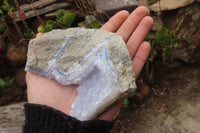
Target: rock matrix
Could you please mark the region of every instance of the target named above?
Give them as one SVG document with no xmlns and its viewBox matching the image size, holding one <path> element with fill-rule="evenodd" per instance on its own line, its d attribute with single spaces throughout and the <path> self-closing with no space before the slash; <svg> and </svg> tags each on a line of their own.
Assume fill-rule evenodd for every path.
<svg viewBox="0 0 200 133">
<path fill-rule="evenodd" d="M 27 62 L 25 70 L 31 72 L 44 76 L 48 78 L 53 79 L 63 85 L 68 85 L 72 84 L 79 85 L 77 89 L 78 95 L 74 103 L 73 103 L 70 115 L 75 117 L 80 120 L 86 120 L 93 119 L 111 105 L 121 98 L 127 96 L 131 92 L 135 91 L 136 87 L 135 80 L 135 76 L 133 72 L 132 62 L 128 52 L 124 41 L 118 34 L 100 30 L 94 29 L 75 28 L 71 28 L 66 30 L 55 30 L 51 32 L 47 33 L 40 37 L 30 41 L 28 52 Z"/>
</svg>

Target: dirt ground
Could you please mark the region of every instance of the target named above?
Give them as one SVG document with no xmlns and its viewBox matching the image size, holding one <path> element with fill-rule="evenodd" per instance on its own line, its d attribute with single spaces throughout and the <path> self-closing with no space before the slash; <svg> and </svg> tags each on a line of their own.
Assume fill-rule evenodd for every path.
<svg viewBox="0 0 200 133">
<path fill-rule="evenodd" d="M 135 105 L 132 101 L 129 106 L 121 110 L 120 114 L 115 122 L 115 126 L 111 133 L 200 133 L 200 113 L 199 115 L 200 109 L 200 65 L 190 65 L 182 67 L 175 69 L 159 79 L 154 86 L 152 86 L 150 95 L 141 103 Z"/>
</svg>

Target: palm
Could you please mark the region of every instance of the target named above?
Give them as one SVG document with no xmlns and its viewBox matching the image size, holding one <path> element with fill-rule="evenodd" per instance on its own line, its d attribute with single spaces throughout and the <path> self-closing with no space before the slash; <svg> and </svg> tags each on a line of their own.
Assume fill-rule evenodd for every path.
<svg viewBox="0 0 200 133">
<path fill-rule="evenodd" d="M 122 36 L 127 45 L 127 48 L 133 62 L 133 66 L 136 77 L 139 75 L 148 56 L 150 50 L 150 46 L 148 42 L 143 42 L 151 27 L 152 27 L 153 21 L 151 17 L 145 16 L 148 14 L 148 10 L 144 7 L 138 7 L 134 12 L 129 15 L 127 11 L 122 11 L 118 13 L 109 20 L 100 30 L 106 30 L 111 32 L 115 32 Z M 72 104 L 76 98 L 77 94 L 76 89 L 74 89 L 78 86 L 70 85 L 72 86 L 63 86 L 59 84 L 55 81 L 46 78 L 32 73 L 27 73 L 26 78 L 27 84 L 28 102 L 45 105 L 52 107 L 68 114 L 71 108 Z M 105 113 L 100 116 L 99 119 L 108 120 L 112 120 L 116 113 L 120 107 L 120 104 L 118 104 Z"/>
</svg>

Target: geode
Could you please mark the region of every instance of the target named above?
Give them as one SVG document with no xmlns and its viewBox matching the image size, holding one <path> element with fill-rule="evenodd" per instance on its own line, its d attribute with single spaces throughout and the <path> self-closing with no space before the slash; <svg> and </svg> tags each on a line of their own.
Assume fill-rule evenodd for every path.
<svg viewBox="0 0 200 133">
<path fill-rule="evenodd" d="M 63 85 L 71 85 L 69 84 L 79 85 L 77 89 L 78 95 L 75 101 L 72 106 L 70 113 L 70 115 L 80 120 L 88 120 L 93 119 L 101 113 L 107 108 L 121 98 L 125 97 L 136 89 L 135 78 L 131 59 L 127 50 L 126 45 L 122 38 L 117 34 L 106 31 L 94 29 L 76 28 L 70 28 L 66 30 L 54 30 L 45 34 L 42 36 L 31 40 L 29 44 L 27 61 L 25 70 L 28 72 L 32 72 L 46 77 L 55 80 Z"/>
</svg>

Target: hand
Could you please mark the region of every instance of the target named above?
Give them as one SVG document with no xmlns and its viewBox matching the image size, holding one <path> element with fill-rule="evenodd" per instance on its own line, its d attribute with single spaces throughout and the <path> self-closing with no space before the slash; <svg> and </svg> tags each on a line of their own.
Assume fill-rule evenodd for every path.
<svg viewBox="0 0 200 133">
<path fill-rule="evenodd" d="M 112 17 L 100 30 L 106 30 L 111 32 L 115 32 L 122 36 L 127 45 L 127 48 L 133 62 L 133 66 L 136 77 L 137 78 L 142 69 L 149 54 L 150 48 L 150 44 L 147 42 L 143 42 L 146 36 L 151 28 L 153 24 L 152 18 L 148 16 L 148 9 L 145 7 L 139 7 L 133 11 L 130 15 L 127 11 L 121 11 Z M 73 85 L 68 86 L 64 86 L 56 82 L 55 80 L 51 80 L 41 76 L 28 72 L 27 71 L 26 78 L 27 86 L 28 102 L 38 104 L 46 105 L 52 107 L 65 113 L 69 114 L 71 107 L 72 103 L 76 100 L 77 93 L 76 89 L 78 87 Z M 111 121 L 118 111 L 122 103 L 119 103 L 106 112 L 99 116 L 98 119 L 106 120 Z"/>
</svg>

